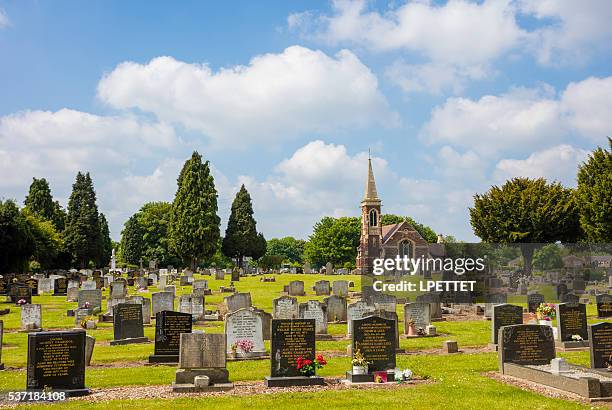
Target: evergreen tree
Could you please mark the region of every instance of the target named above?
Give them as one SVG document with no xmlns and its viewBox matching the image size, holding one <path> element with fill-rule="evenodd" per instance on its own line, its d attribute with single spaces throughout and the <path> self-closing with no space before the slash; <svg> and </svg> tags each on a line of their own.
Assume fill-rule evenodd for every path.
<svg viewBox="0 0 612 410">
<path fill-rule="evenodd" d="M 100 225 L 96 197 L 91 178 L 89 173 L 83 174 L 79 172 L 74 183 L 68 206 L 68 213 L 65 232 L 65 245 L 81 268 L 85 268 L 91 260 L 97 260 L 100 253 Z"/>
<path fill-rule="evenodd" d="M 108 266 L 110 262 L 112 253 L 112 241 L 110 237 L 110 233 L 108 223 L 104 214 L 100 213 L 99 217 L 100 229 L 100 246 L 98 260 L 98 266 L 103 267 Z"/>
<path fill-rule="evenodd" d="M 35 249 L 35 245 L 30 226 L 13 201 L 8 200 L 4 202 L 0 201 L 0 250 L 0 273 L 21 272 L 25 271 L 27 267 L 27 262 Z"/>
<path fill-rule="evenodd" d="M 169 234 L 171 246 L 174 252 L 182 258 L 190 262 L 191 268 L 195 269 L 198 259 L 209 258 L 213 256 L 218 248 L 218 244 L 220 237 L 220 219 L 218 215 L 217 194 L 208 161 L 203 163 L 201 155 L 194 151 L 191 158 L 185 162 L 177 181 L 177 191 L 172 206 Z"/>
<path fill-rule="evenodd" d="M 258 233 L 254 248 L 252 253 L 251 256 L 254 260 L 258 260 L 263 257 L 266 253 L 267 249 L 267 242 L 263 234 L 264 233 Z"/>
<path fill-rule="evenodd" d="M 138 265 L 142 254 L 143 241 L 142 240 L 142 230 L 138 221 L 137 215 L 132 215 L 125 224 L 122 232 L 121 245 L 121 253 L 123 261 L 133 265 Z"/>
<path fill-rule="evenodd" d="M 41 269 L 48 269 L 54 267 L 58 254 L 62 248 L 62 242 L 60 236 L 52 222 L 32 213 L 28 207 L 22 209 L 22 214 L 29 226 L 34 246 L 32 253 L 33 259 L 38 262 Z"/>
<path fill-rule="evenodd" d="M 236 195 L 231 208 L 231 212 L 222 245 L 222 251 L 224 255 L 237 259 L 238 267 L 243 268 L 243 261 L 245 256 L 253 256 L 258 249 L 258 236 L 256 228 L 256 222 L 253 217 L 253 211 L 251 197 L 243 184 Z"/>
<path fill-rule="evenodd" d="M 157 260 L 160 266 L 166 266 L 171 265 L 176 266 L 180 264 L 180 260 L 169 248 L 168 231 L 172 210 L 172 204 L 165 202 L 150 202 L 142 206 L 140 210 L 136 213 L 142 232 L 142 256 L 146 261 Z"/>
<path fill-rule="evenodd" d="M 576 194 L 580 216 L 580 224 L 588 239 L 593 242 L 612 243 L 612 138 L 608 138 L 610 150 L 606 150 L 600 147 L 591 154 L 585 163 L 581 164 L 577 177 L 578 182 Z"/>
<path fill-rule="evenodd" d="M 62 231 L 64 228 L 65 213 L 58 202 L 53 200 L 48 182 L 45 178 L 38 179 L 34 177 L 24 202 L 27 209 L 33 214 L 48 221 L 51 221 L 55 227 L 57 231 Z"/>
</svg>

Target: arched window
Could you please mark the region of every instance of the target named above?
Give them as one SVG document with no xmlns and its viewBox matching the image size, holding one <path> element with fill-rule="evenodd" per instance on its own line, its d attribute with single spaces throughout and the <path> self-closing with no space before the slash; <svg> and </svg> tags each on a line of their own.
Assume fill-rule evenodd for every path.
<svg viewBox="0 0 612 410">
<path fill-rule="evenodd" d="M 377 221 L 378 216 L 376 210 L 372 209 L 369 214 L 369 226 L 374 227 L 378 225 L 378 219 Z"/>
<path fill-rule="evenodd" d="M 400 257 L 408 256 L 406 257 L 411 258 L 413 257 L 413 247 L 412 242 L 406 240 L 399 243 L 399 253 Z"/>
</svg>

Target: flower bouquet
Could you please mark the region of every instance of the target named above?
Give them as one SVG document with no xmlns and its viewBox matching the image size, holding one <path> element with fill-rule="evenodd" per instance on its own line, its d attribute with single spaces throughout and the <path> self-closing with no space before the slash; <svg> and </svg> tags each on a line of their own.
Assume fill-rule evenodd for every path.
<svg viewBox="0 0 612 410">
<path fill-rule="evenodd" d="M 303 375 L 308 377 L 316 375 L 316 370 L 324 367 L 327 363 L 327 362 L 322 355 L 317 355 L 315 360 L 313 360 L 301 357 L 302 356 L 298 357 L 296 363 L 296 367 Z"/>
</svg>

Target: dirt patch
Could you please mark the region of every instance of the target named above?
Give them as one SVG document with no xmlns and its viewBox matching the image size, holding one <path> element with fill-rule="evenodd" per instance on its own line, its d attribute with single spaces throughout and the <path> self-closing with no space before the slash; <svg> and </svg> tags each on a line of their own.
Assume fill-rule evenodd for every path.
<svg viewBox="0 0 612 410">
<path fill-rule="evenodd" d="M 483 373 L 483 376 L 499 381 L 505 384 L 511 385 L 519 388 L 522 390 L 534 392 L 549 398 L 554 398 L 575 401 L 583 404 L 587 404 L 591 406 L 595 406 L 607 408 L 612 408 L 612 403 L 608 402 L 596 402 L 592 403 L 588 400 L 579 395 L 561 390 L 551 387 L 520 379 L 511 376 L 503 375 L 497 372 L 494 371 Z"/>
</svg>

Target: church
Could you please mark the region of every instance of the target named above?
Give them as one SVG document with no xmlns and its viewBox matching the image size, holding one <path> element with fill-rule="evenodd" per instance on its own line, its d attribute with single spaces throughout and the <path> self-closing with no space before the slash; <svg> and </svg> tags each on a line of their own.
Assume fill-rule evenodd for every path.
<svg viewBox="0 0 612 410">
<path fill-rule="evenodd" d="M 373 260 L 379 258 L 394 258 L 398 255 L 403 258 L 405 254 L 410 258 L 428 257 L 429 256 L 436 257 L 439 252 L 444 250 L 441 244 L 429 244 L 406 220 L 400 223 L 388 225 L 382 225 L 381 210 L 382 202 L 378 196 L 373 172 L 371 159 L 368 158 L 368 172 L 366 181 L 364 198 L 361 202 L 361 231 L 356 264 L 357 270 L 362 274 L 372 274 Z"/>
</svg>

